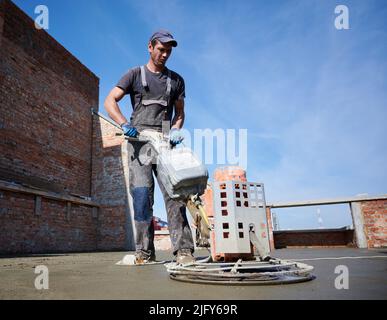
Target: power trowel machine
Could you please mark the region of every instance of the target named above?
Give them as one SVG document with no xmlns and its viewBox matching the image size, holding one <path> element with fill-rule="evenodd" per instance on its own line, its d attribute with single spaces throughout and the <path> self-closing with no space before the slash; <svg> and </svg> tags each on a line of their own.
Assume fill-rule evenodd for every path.
<svg viewBox="0 0 387 320">
<path fill-rule="evenodd" d="M 266 216 L 266 210 L 263 184 L 259 183 L 248 182 L 244 171 L 240 168 L 228 167 L 217 170 L 214 181 L 208 184 L 208 171 L 191 149 L 182 145 L 175 147 L 170 144 L 168 134 L 145 130 L 136 138 L 125 138 L 130 141 L 138 141 L 151 144 L 156 154 L 158 169 L 160 180 L 171 198 L 177 200 L 185 202 L 192 217 L 192 225 L 195 232 L 195 242 L 197 248 L 207 248 L 211 253 L 209 257 L 195 262 L 189 265 L 182 265 L 172 262 L 165 264 L 171 279 L 188 282 L 226 284 L 277 284 L 301 282 L 310 280 L 314 278 L 311 273 L 313 267 L 297 262 L 277 259 L 270 257 L 269 232 Z"/>
</svg>

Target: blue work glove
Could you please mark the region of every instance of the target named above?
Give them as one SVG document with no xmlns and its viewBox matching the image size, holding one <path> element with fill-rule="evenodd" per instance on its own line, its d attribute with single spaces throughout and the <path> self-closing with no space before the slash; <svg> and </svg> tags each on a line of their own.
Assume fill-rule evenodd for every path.
<svg viewBox="0 0 387 320">
<path fill-rule="evenodd" d="M 184 137 L 179 129 L 173 128 L 170 132 L 170 142 L 172 146 L 175 146 L 181 143 L 184 139 Z"/>
<path fill-rule="evenodd" d="M 126 124 L 121 125 L 121 127 L 125 136 L 132 137 L 134 138 L 138 136 L 138 132 L 136 128 L 131 126 L 129 123 L 124 123 Z"/>
</svg>

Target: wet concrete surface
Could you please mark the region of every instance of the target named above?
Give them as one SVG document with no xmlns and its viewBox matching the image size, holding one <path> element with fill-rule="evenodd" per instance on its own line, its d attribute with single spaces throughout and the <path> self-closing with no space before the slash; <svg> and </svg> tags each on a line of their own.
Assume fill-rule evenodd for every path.
<svg viewBox="0 0 387 320">
<path fill-rule="evenodd" d="M 288 300 L 367 299 L 387 300 L 387 249 L 374 250 L 343 248 L 322 248 L 320 249 L 283 249 L 272 252 L 272 257 L 301 261 L 313 266 L 315 279 L 305 283 L 263 286 L 233 286 L 193 284 L 170 280 L 164 265 L 135 266 L 120 266 L 115 264 L 129 252 L 110 252 L 40 255 L 34 255 L 22 257 L 0 257 L 0 299 L 30 299 L 34 300 L 47 299 L 85 299 L 170 300 Z M 33 272 L 38 265 L 47 266 L 49 273 L 49 290 L 36 290 L 35 279 L 40 275 Z M 340 274 L 335 272 L 336 267 L 342 265 L 347 266 L 349 275 L 348 281 L 349 289 L 335 289 L 335 280 Z M 169 260 L 174 258 L 169 251 L 160 251 L 156 257 L 160 260 Z M 198 257 L 206 257 L 206 251 L 200 251 L 194 254 Z"/>
</svg>

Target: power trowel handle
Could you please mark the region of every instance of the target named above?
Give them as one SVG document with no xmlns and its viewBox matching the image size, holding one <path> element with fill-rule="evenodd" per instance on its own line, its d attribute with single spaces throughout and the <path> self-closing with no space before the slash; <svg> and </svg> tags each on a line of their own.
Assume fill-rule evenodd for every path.
<svg viewBox="0 0 387 320">
<path fill-rule="evenodd" d="M 114 135 L 119 136 L 124 136 L 125 139 L 129 141 L 136 142 L 141 142 L 145 143 L 149 141 L 148 139 L 142 138 L 140 137 L 142 136 L 135 137 L 137 138 L 125 136 L 123 133 L 117 133 Z"/>
</svg>

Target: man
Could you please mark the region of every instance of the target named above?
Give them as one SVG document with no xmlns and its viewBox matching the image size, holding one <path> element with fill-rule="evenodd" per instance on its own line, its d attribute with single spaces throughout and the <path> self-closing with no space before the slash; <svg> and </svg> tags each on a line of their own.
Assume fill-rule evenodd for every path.
<svg viewBox="0 0 387 320">
<path fill-rule="evenodd" d="M 167 30 L 159 30 L 152 35 L 148 44 L 148 49 L 150 56 L 147 65 L 130 69 L 121 79 L 105 100 L 105 107 L 111 118 L 120 125 L 125 135 L 129 137 L 137 137 L 139 133 L 150 132 L 162 135 L 163 123 L 169 123 L 171 129 L 169 137 L 172 145 L 180 144 L 184 140 L 180 130 L 183 126 L 185 116 L 184 109 L 185 87 L 183 78 L 166 67 L 166 63 L 172 52 L 172 48 L 177 46 L 177 42 Z M 185 204 L 171 199 L 158 178 L 157 165 L 152 157 L 148 158 L 144 156 L 149 148 L 144 148 L 144 144 L 140 142 L 131 142 L 129 146 L 129 182 L 133 203 L 136 234 L 136 264 L 142 264 L 155 260 L 153 212 L 154 192 L 154 173 L 159 183 L 166 207 L 170 234 L 174 254 L 178 263 L 187 264 L 194 262 L 193 252 L 194 248 L 191 231 L 187 220 Z M 129 122 L 121 112 L 118 103 L 126 94 L 130 94 L 133 111 Z"/>
</svg>

